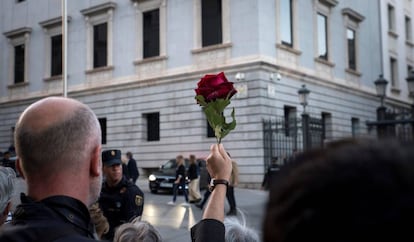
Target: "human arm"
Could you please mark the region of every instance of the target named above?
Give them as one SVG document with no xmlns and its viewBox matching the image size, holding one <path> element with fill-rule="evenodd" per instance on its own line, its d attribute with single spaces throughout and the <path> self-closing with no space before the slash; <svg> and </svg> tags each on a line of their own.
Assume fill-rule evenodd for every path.
<svg viewBox="0 0 414 242">
<path fill-rule="evenodd" d="M 224 241 L 224 234 L 225 230 L 223 222 L 224 218 L 224 210 L 227 186 L 222 184 L 217 184 L 211 194 L 210 199 L 204 211 L 202 220 L 194 226 L 191 230 L 192 241 Z M 215 144 L 210 147 L 211 152 L 207 160 L 207 168 L 211 178 L 229 181 L 232 169 L 232 165 L 230 157 L 227 154 L 222 144 Z"/>
</svg>

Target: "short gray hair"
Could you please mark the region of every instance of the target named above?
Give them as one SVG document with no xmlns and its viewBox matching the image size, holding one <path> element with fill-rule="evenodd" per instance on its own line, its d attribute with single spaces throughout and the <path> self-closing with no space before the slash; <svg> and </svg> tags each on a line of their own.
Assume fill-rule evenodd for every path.
<svg viewBox="0 0 414 242">
<path fill-rule="evenodd" d="M 113 242 L 161 242 L 162 238 L 160 234 L 156 229 L 156 228 L 146 221 L 139 221 L 139 217 L 135 219 L 130 223 L 126 223 L 119 226 L 115 233 Z"/>
<path fill-rule="evenodd" d="M 233 216 L 229 217 L 226 217 L 224 221 L 225 229 L 225 241 L 228 242 L 256 242 L 260 241 L 258 233 L 254 230 L 246 226 L 245 222 L 241 223 L 241 222 L 237 217 Z"/>
<path fill-rule="evenodd" d="M 15 136 L 17 150 L 22 162 L 23 169 L 30 174 L 36 174 L 40 168 L 46 175 L 54 174 L 56 170 L 71 168 L 76 171 L 76 167 L 94 145 L 100 144 L 101 138 L 101 132 L 98 120 L 92 110 L 85 105 L 79 105 L 71 114 L 67 116 L 65 120 L 57 122 L 41 131 L 33 130 L 18 123 L 16 127 Z"/>
<path fill-rule="evenodd" d="M 8 167 L 1 167 L 0 165 L 0 212 L 3 212 L 7 206 L 7 204 L 11 201 L 14 191 L 14 181 L 16 177 L 16 174 L 13 169 L 12 169 Z"/>
</svg>

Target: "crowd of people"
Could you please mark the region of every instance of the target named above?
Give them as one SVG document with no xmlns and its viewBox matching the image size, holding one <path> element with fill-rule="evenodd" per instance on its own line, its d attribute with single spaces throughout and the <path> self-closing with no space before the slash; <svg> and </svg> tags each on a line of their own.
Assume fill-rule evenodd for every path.
<svg viewBox="0 0 414 242">
<path fill-rule="evenodd" d="M 329 143 L 323 148 L 315 149 L 296 155 L 294 159 L 282 167 L 270 167 L 277 171 L 277 175 L 267 174 L 263 186 L 269 193 L 264 215 L 261 234 L 247 226 L 245 221 L 239 221 L 234 195 L 234 188 L 238 183 L 238 166 L 221 143 L 211 145 L 206 167 L 210 176 L 209 189 L 202 200 L 199 190 L 191 188 L 188 197 L 185 189 L 181 190 L 186 201 L 198 201 L 197 206 L 204 209 L 202 219 L 192 227 L 189 235 L 193 241 L 255 241 L 296 242 L 308 240 L 324 242 L 361 241 L 394 241 L 411 240 L 411 219 L 414 214 L 414 153 L 413 144 L 406 144 L 391 140 L 381 141 L 375 140 L 349 139 Z M 48 97 L 34 103 L 24 110 L 16 123 L 15 140 L 17 157 L 16 168 L 27 184 L 27 194 L 21 194 L 21 203 L 17 205 L 11 222 L 3 224 L 0 229 L 0 241 L 90 241 L 103 240 L 119 242 L 136 241 L 162 241 L 162 237 L 155 227 L 142 219 L 144 204 L 144 194 L 135 183 L 138 176 L 128 164 L 136 161 L 127 153 L 128 161 L 123 163 L 121 150 L 101 150 L 101 133 L 98 120 L 89 107 L 73 99 L 56 97 Z M 10 211 L 16 173 L 10 168 L 0 166 L 0 224 L 5 222 Z M 185 179 L 184 157 L 179 154 L 172 204 L 176 202 L 178 189 L 182 189 Z M 226 198 L 229 202 L 230 212 L 225 213 Z M 123 172 L 124 163 L 129 173 Z M 191 181 L 200 177 L 192 176 Z"/>
</svg>

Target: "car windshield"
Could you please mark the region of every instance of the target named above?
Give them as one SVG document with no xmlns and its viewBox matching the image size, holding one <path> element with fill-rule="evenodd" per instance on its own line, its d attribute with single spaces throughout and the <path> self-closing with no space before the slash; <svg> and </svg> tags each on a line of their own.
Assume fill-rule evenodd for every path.
<svg viewBox="0 0 414 242">
<path fill-rule="evenodd" d="M 174 168 L 176 167 L 176 163 L 175 159 L 173 159 L 168 161 L 163 165 L 164 170 L 165 169 L 169 169 Z"/>
<path fill-rule="evenodd" d="M 174 168 L 175 170 L 176 166 L 177 168 L 176 161 L 175 159 L 172 159 L 170 160 L 165 163 L 164 164 L 162 167 L 164 169 L 170 169 Z M 185 159 L 185 167 L 188 168 L 189 164 L 189 160 L 187 159 Z"/>
</svg>

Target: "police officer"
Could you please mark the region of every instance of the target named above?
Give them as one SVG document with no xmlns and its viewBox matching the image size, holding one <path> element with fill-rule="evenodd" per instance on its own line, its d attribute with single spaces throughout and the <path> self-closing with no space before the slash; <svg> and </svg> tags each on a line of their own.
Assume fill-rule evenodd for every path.
<svg viewBox="0 0 414 242">
<path fill-rule="evenodd" d="M 273 156 L 271 165 L 269 166 L 265 175 L 262 184 L 262 190 L 268 190 L 272 184 L 272 181 L 276 176 L 280 169 L 280 167 L 278 163 L 278 157 L 274 157 Z"/>
<path fill-rule="evenodd" d="M 104 239 L 112 241 L 115 228 L 124 223 L 128 222 L 137 217 L 142 215 L 144 202 L 144 194 L 138 187 L 123 176 L 122 171 L 121 150 L 107 150 L 102 152 L 103 172 L 105 176 L 105 181 L 103 184 L 101 194 L 99 199 L 99 203 L 102 210 L 110 225 L 109 232 L 104 235 Z"/>
</svg>

